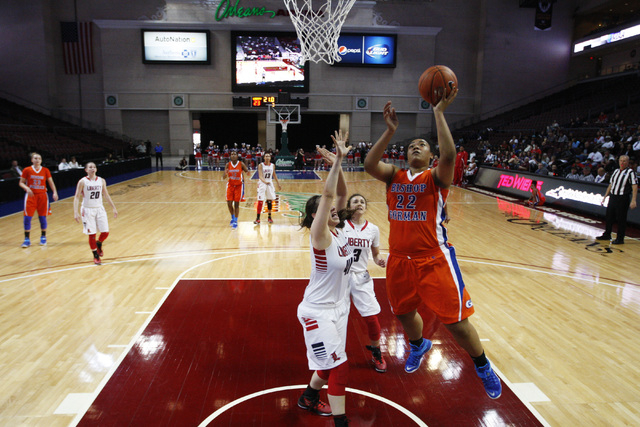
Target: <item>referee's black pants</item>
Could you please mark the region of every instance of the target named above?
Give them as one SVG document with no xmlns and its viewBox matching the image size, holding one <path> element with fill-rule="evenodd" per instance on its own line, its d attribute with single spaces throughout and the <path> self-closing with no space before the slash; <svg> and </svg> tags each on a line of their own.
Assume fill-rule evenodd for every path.
<svg viewBox="0 0 640 427">
<path fill-rule="evenodd" d="M 624 240 L 626 229 L 627 215 L 629 208 L 631 199 L 631 195 L 615 196 L 617 195 L 610 195 L 609 202 L 606 211 L 606 226 L 605 235 L 611 235 L 613 224 L 617 222 L 617 240 Z"/>
<path fill-rule="evenodd" d="M 160 166 L 163 167 L 163 155 L 161 152 L 157 152 L 155 153 L 156 157 L 156 168 L 158 168 L 158 161 L 160 162 Z"/>
</svg>

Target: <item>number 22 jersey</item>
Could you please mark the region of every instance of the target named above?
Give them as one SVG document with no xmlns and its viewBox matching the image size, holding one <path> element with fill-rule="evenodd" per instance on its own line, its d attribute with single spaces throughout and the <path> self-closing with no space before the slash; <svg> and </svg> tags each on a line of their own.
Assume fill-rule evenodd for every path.
<svg viewBox="0 0 640 427">
<path fill-rule="evenodd" d="M 390 254 L 410 257 L 428 256 L 435 251 L 440 252 L 439 247 L 447 242 L 447 231 L 443 224 L 445 217 L 444 207 L 449 190 L 438 187 L 434 182 L 431 169 L 414 174 L 409 170 L 404 169 L 397 171 L 387 189 L 387 203 L 389 211 L 390 232 L 389 237 L 389 246 Z"/>
</svg>

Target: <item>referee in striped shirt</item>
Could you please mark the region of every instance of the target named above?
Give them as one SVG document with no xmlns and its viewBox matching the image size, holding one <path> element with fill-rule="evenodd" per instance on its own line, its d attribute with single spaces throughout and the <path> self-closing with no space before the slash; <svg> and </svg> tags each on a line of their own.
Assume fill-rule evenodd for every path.
<svg viewBox="0 0 640 427">
<path fill-rule="evenodd" d="M 610 182 L 603 199 L 602 205 L 607 196 L 611 196 L 606 210 L 606 228 L 604 234 L 595 238 L 598 240 L 610 240 L 614 222 L 618 224 L 617 238 L 610 243 L 615 244 L 623 244 L 625 235 L 628 210 L 636 208 L 637 187 L 638 189 L 636 173 L 629 166 L 629 157 L 625 155 L 620 155 L 619 160 L 620 168 L 614 171 L 611 177 Z"/>
</svg>

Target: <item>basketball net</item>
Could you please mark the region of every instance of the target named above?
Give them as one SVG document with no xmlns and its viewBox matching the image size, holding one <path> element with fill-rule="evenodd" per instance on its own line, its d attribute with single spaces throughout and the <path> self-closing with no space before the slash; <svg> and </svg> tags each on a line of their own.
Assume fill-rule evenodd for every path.
<svg viewBox="0 0 640 427">
<path fill-rule="evenodd" d="M 284 0 L 297 33 L 301 43 L 302 61 L 308 60 L 317 63 L 322 61 L 330 64 L 341 61 L 338 51 L 338 38 L 346 17 L 356 0 L 328 0 L 316 10 L 313 9 L 313 0 Z"/>
<path fill-rule="evenodd" d="M 289 121 L 288 119 L 281 119 L 280 122 L 282 126 L 282 132 L 287 132 L 287 125 Z"/>
</svg>

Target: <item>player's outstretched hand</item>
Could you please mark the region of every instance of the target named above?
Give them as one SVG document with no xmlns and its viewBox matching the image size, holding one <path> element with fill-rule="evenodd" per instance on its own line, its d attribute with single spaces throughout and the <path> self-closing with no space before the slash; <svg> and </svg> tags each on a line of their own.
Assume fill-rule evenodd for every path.
<svg viewBox="0 0 640 427">
<path fill-rule="evenodd" d="M 321 147 L 317 147 L 317 150 L 328 164 L 330 166 L 332 166 L 335 160 L 336 156 L 336 154 L 326 149 Z"/>
<path fill-rule="evenodd" d="M 446 96 L 446 90 L 444 95 L 441 99 L 436 106 L 433 107 L 434 112 L 438 111 L 443 112 L 444 112 L 453 101 L 456 97 L 458 93 L 458 88 L 457 86 L 453 88 L 453 89 L 449 95 L 450 96 Z"/>
<path fill-rule="evenodd" d="M 343 136 L 342 130 L 334 131 L 334 135 L 331 136 L 332 139 L 336 148 L 336 155 L 342 158 L 346 157 L 348 153 L 352 148 L 351 146 L 347 146 L 348 137 L 349 133 L 347 132 Z"/>
<path fill-rule="evenodd" d="M 394 132 L 397 128 L 399 124 L 399 121 L 396 114 L 395 108 L 393 108 L 390 100 L 385 105 L 383 112 L 383 116 L 386 124 L 389 131 Z"/>
</svg>

